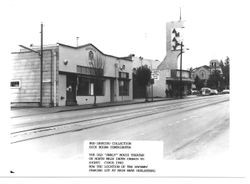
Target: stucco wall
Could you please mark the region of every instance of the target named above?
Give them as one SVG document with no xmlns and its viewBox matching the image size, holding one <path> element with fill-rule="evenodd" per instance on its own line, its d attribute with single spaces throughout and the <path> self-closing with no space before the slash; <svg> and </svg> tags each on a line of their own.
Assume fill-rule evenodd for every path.
<svg viewBox="0 0 250 184">
<path fill-rule="evenodd" d="M 74 48 L 62 46 L 59 46 L 59 54 L 60 52 L 59 61 L 59 71 L 76 73 L 76 66 L 78 65 L 88 67 L 90 66 L 89 63 L 90 62 L 89 57 L 89 52 L 90 50 L 94 52 L 94 55 L 98 54 L 102 57 L 105 62 L 104 69 L 104 76 L 113 77 L 117 77 L 117 70 L 124 65 L 125 65 L 125 70 L 124 68 L 123 72 L 127 72 L 129 73 L 129 77 L 131 80 L 132 76 L 132 70 L 133 66 L 132 65 L 132 61 L 129 61 L 124 59 L 120 59 L 110 56 L 102 55 L 100 52 L 90 45 L 85 47 L 79 48 Z M 65 59 L 66 61 L 67 59 L 68 63 L 66 66 L 64 63 Z M 115 64 L 117 64 L 117 68 L 116 70 Z"/>
<path fill-rule="evenodd" d="M 66 104 L 66 75 L 61 75 L 60 73 L 59 77 L 58 88 L 58 102 L 59 106 L 65 106 Z"/>
<path fill-rule="evenodd" d="M 59 51 L 60 55 L 59 60 L 59 71 L 76 73 L 77 72 L 76 67 L 77 65 L 81 66 L 90 67 L 89 61 L 90 62 L 91 61 L 89 58 L 89 51 L 91 51 L 94 53 L 94 57 L 96 57 L 97 53 L 100 57 L 101 56 L 105 63 L 104 66 L 104 76 L 116 77 L 115 76 L 115 68 L 114 64 L 118 61 L 116 61 L 117 59 L 102 55 L 99 51 L 94 48 L 95 47 L 90 46 L 79 48 L 74 48 L 62 46 L 59 46 Z M 64 64 L 65 59 L 66 60 L 68 61 L 67 65 Z"/>
<path fill-rule="evenodd" d="M 90 49 L 94 54 L 99 54 L 103 58 L 105 62 L 104 69 L 104 77 L 109 77 L 113 78 L 114 82 L 114 101 L 132 100 L 133 96 L 132 91 L 132 61 L 127 60 L 106 55 L 104 55 L 97 50 L 97 49 L 90 45 L 85 47 L 79 48 L 73 48 L 59 45 L 59 71 L 64 72 L 76 73 L 76 66 L 78 65 L 82 66 L 89 67 L 89 53 Z M 129 73 L 130 87 L 129 96 L 119 96 L 119 90 L 118 83 L 119 71 Z M 97 103 L 109 102 L 111 101 L 110 94 L 110 79 L 106 78 L 104 82 L 104 96 L 96 96 Z M 92 104 L 94 101 L 94 96 L 76 96 L 77 104 L 81 105 L 86 104 Z M 60 84 L 60 90 L 64 90 L 66 97 L 66 80 L 59 80 L 61 81 L 58 83 L 65 82 L 65 87 L 62 87 L 62 84 Z M 65 101 L 61 101 L 59 105 L 65 105 Z M 68 61 L 67 65 L 63 64 L 66 59 Z M 59 94 L 59 97 L 63 94 Z"/>
<path fill-rule="evenodd" d="M 78 65 L 85 66 L 89 66 L 88 62 L 89 62 L 87 58 L 87 51 L 86 53 L 84 48 L 82 48 L 76 49 L 67 47 L 59 46 L 59 71 L 69 72 L 76 73 L 77 70 L 76 66 Z M 66 61 L 68 62 L 65 66 L 64 61 Z"/>
<path fill-rule="evenodd" d="M 166 25 L 166 56 L 162 62 L 158 67 L 158 69 L 163 70 L 168 68 L 173 69 L 177 69 L 177 67 L 178 55 L 180 54 L 180 50 L 176 50 L 176 51 L 171 50 L 171 41 L 172 29 L 175 28 L 182 28 L 184 26 L 184 22 L 182 21 L 176 21 L 174 22 L 168 22 Z"/>
<path fill-rule="evenodd" d="M 154 88 L 154 96 L 163 97 L 165 97 L 166 96 L 165 91 L 167 87 L 166 81 L 166 77 L 171 77 L 171 70 L 174 70 L 178 68 L 178 58 L 180 54 L 181 51 L 179 50 L 175 50 L 177 51 L 172 50 L 171 39 L 172 41 L 171 35 L 172 37 L 172 32 L 173 28 L 180 28 L 182 29 L 184 25 L 184 22 L 182 21 L 176 21 L 174 22 L 168 22 L 166 25 L 166 55 L 164 59 L 161 63 L 157 68 L 159 71 L 160 69 L 160 79 L 159 81 L 155 81 Z M 183 77 L 187 77 L 184 73 Z M 180 35 L 181 37 L 184 35 Z"/>
<path fill-rule="evenodd" d="M 151 71 L 152 69 L 156 69 L 157 67 L 160 63 L 160 62 L 159 60 L 145 59 L 143 58 L 141 61 L 139 57 L 134 57 L 132 58 L 133 62 L 133 68 L 137 68 L 143 65 L 147 65 L 149 69 L 150 67 Z"/>
<path fill-rule="evenodd" d="M 167 87 L 166 82 L 166 77 L 170 77 L 171 73 L 170 74 L 170 69 L 165 69 L 167 70 L 160 70 L 159 73 L 159 80 L 155 80 L 154 82 L 153 89 L 153 96 L 156 97 L 163 97 L 167 96 L 165 95 L 166 85 Z M 151 91 L 150 89 L 149 91 L 149 95 L 152 96 Z"/>
<path fill-rule="evenodd" d="M 199 67 L 201 68 L 196 69 L 194 73 L 194 80 L 197 75 L 199 78 L 205 80 L 203 79 L 207 80 L 208 79 L 210 74 L 210 70 L 203 67 Z M 204 73 L 204 76 L 202 76 L 202 73 Z"/>
</svg>

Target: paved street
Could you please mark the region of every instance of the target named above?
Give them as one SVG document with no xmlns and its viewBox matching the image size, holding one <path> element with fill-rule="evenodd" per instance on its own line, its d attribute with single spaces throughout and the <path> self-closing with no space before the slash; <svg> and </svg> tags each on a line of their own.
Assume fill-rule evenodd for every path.
<svg viewBox="0 0 250 184">
<path fill-rule="evenodd" d="M 162 140 L 164 143 L 164 157 L 167 159 L 188 159 L 203 158 L 203 156 L 210 156 L 227 150 L 229 140 L 229 95 L 217 95 L 215 96 L 210 96 L 190 98 L 179 100 L 171 100 L 148 103 L 133 104 L 122 106 L 116 106 L 101 108 L 70 111 L 13 117 L 11 127 L 11 145 L 14 154 L 18 152 L 15 156 L 25 159 L 31 157 L 47 156 L 51 158 L 78 158 L 82 156 L 83 150 L 83 140 Z"/>
</svg>

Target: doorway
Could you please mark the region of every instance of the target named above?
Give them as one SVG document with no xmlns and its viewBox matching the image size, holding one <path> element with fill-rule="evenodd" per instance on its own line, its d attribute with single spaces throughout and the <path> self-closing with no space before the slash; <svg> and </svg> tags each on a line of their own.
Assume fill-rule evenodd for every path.
<svg viewBox="0 0 250 184">
<path fill-rule="evenodd" d="M 113 102 L 114 102 L 114 80 L 112 79 L 110 79 L 110 101 Z"/>
<path fill-rule="evenodd" d="M 76 96 L 76 91 L 77 77 L 75 75 L 69 74 L 71 75 L 67 75 L 66 82 L 66 105 L 68 106 L 77 105 Z"/>
</svg>

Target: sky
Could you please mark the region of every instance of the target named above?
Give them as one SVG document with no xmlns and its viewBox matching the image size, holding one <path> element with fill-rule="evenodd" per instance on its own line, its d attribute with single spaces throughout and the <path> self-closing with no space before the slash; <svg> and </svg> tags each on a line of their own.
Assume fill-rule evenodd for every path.
<svg viewBox="0 0 250 184">
<path fill-rule="evenodd" d="M 208 64 L 210 60 L 215 59 L 222 60 L 227 56 L 232 57 L 233 50 L 232 45 L 233 40 L 232 36 L 238 28 L 232 24 L 237 17 L 234 10 L 238 7 L 244 8 L 244 1 L 209 0 L 140 0 L 74 0 L 68 1 L 60 0 L 20 0 L 11 0 L 6 3 L 9 9 L 8 28 L 9 38 L 8 36 L 9 48 L 12 51 L 17 51 L 19 43 L 28 47 L 31 44 L 40 45 L 40 27 L 41 21 L 44 25 L 44 44 L 54 44 L 58 42 L 74 46 L 76 46 L 76 37 L 79 37 L 79 46 L 90 42 L 105 53 L 122 57 L 133 53 L 144 58 L 162 61 L 166 54 L 166 23 L 170 21 L 179 21 L 180 7 L 182 11 L 182 18 L 185 22 L 184 37 L 184 43 L 185 47 L 190 49 L 183 56 L 183 68 L 196 67 Z"/>
</svg>

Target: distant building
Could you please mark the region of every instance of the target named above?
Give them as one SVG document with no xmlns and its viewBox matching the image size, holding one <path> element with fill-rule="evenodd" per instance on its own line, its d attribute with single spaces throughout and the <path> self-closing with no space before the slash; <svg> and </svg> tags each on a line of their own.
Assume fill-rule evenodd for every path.
<svg viewBox="0 0 250 184">
<path fill-rule="evenodd" d="M 222 70 L 220 66 L 220 62 L 219 61 L 214 59 L 215 60 L 212 60 L 209 62 L 211 71 L 212 72 L 215 70 L 220 72 L 220 74 L 222 74 Z"/>
<path fill-rule="evenodd" d="M 208 80 L 209 77 L 211 73 L 211 70 L 209 66 L 205 65 L 198 67 L 194 69 L 193 68 L 192 74 L 192 78 L 195 79 L 197 75 L 201 80 Z"/>
<path fill-rule="evenodd" d="M 151 74 L 154 79 L 157 80 L 158 80 L 158 72 L 157 68 L 160 63 L 160 61 L 158 60 L 146 59 L 142 57 L 137 57 L 133 56 L 132 58 L 133 62 L 133 67 L 134 71 L 135 69 L 145 65 L 151 70 L 152 74 Z M 150 84 L 148 85 L 146 90 L 141 86 L 135 83 L 137 82 L 134 79 L 133 92 L 133 97 L 136 98 L 145 98 L 147 92 L 147 96 L 150 97 L 152 96 L 152 91 L 153 87 L 152 85 L 154 84 Z"/>
<path fill-rule="evenodd" d="M 212 73 L 214 73 L 215 70 L 221 74 L 223 74 L 221 69 L 220 64 L 218 60 L 212 60 L 209 62 L 209 66 L 205 65 L 195 68 L 192 71 L 192 77 L 195 81 L 195 79 L 198 75 L 199 79 L 204 80 L 205 87 L 207 85 L 207 81 Z"/>
<path fill-rule="evenodd" d="M 133 68 L 137 68 L 144 65 L 147 65 L 150 70 L 154 70 L 157 69 L 157 68 L 160 63 L 160 61 L 158 60 L 147 59 L 142 57 L 134 57 L 136 56 L 132 57 L 133 63 Z"/>
<path fill-rule="evenodd" d="M 75 105 L 92 104 L 94 100 L 94 92 L 97 97 L 97 103 L 106 102 L 110 102 L 132 100 L 133 96 L 132 89 L 132 67 L 133 69 L 132 60 L 127 57 L 118 57 L 106 54 L 102 52 L 92 44 L 88 44 L 76 47 L 58 43 L 57 45 L 49 46 L 44 46 L 42 76 L 43 74 L 42 88 L 40 88 L 41 83 L 40 74 L 40 56 L 36 53 L 30 50 L 21 49 L 19 52 L 13 52 L 12 75 L 12 79 L 10 83 L 11 91 L 11 102 L 13 106 L 24 105 L 29 105 L 37 106 L 41 102 L 42 106 L 56 106 Z M 92 61 L 96 61 L 99 58 L 103 63 L 103 67 L 94 66 Z M 39 52 L 40 52 L 39 47 L 31 48 Z M 100 74 L 96 77 L 96 70 Z M 42 91 L 42 99 L 39 97 Z"/>
</svg>

